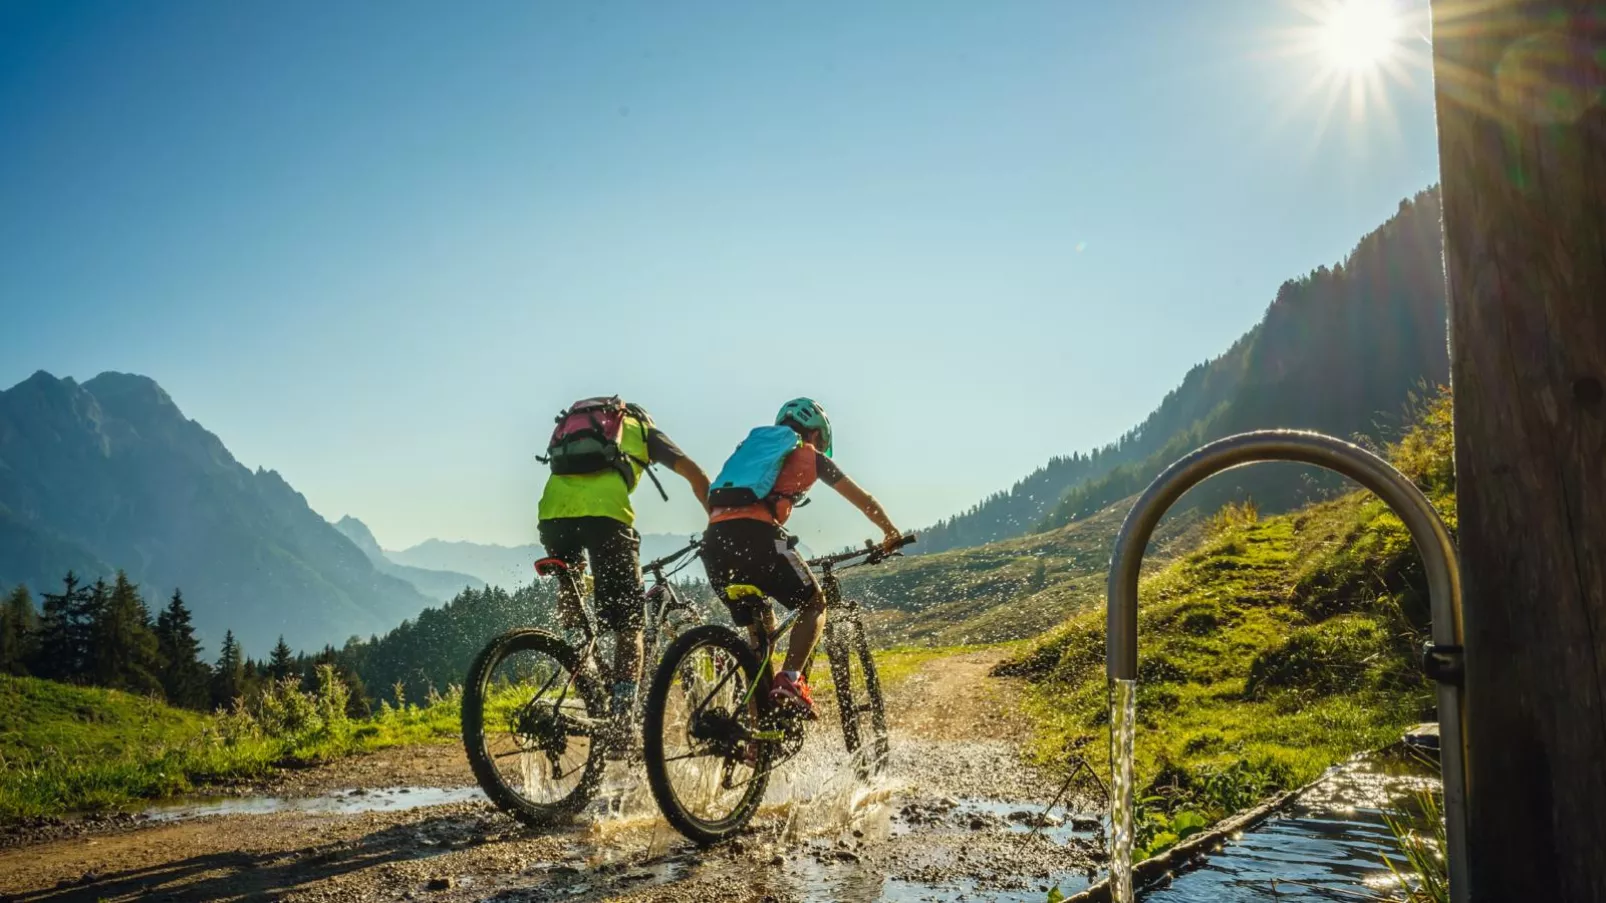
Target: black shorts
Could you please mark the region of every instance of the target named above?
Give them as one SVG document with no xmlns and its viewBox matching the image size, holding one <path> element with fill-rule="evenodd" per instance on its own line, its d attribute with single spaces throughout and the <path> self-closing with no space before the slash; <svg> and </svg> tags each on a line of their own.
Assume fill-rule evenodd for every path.
<svg viewBox="0 0 1606 903">
<path fill-rule="evenodd" d="M 572 569 L 583 570 L 588 555 L 593 578 L 596 616 L 602 628 L 616 631 L 642 628 L 644 620 L 644 590 L 639 558 L 639 534 L 629 525 L 609 517 L 577 517 L 545 520 L 538 523 L 539 540 L 549 556 L 561 560 Z"/>
<path fill-rule="evenodd" d="M 733 584 L 749 584 L 757 587 L 769 597 L 793 610 L 813 599 L 819 591 L 815 577 L 796 550 L 789 545 L 787 534 L 774 523 L 744 518 L 710 524 L 704 535 L 702 555 L 711 586 L 727 606 L 734 624 L 742 628 L 754 622 L 755 614 L 762 610 L 764 602 L 755 598 L 732 604 L 725 596 L 726 587 Z"/>
</svg>

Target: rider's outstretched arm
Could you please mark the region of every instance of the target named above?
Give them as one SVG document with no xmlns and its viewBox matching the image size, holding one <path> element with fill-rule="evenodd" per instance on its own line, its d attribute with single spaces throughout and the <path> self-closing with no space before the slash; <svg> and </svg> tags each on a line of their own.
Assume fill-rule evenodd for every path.
<svg viewBox="0 0 1606 903">
<path fill-rule="evenodd" d="M 845 499 L 864 514 L 874 524 L 883 531 L 885 540 L 890 543 L 901 539 L 902 535 L 880 504 L 872 496 L 844 474 L 831 486 Z"/>
<path fill-rule="evenodd" d="M 694 461 L 686 457 L 682 457 L 673 464 L 673 471 L 686 480 L 694 492 L 700 504 L 707 510 L 709 509 L 708 497 L 710 489 L 710 479 L 707 475 Z"/>
</svg>

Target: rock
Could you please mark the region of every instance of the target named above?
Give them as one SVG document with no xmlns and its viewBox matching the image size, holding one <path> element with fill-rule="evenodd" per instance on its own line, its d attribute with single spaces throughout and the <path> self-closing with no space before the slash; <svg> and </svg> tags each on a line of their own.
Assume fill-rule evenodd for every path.
<svg viewBox="0 0 1606 903">
<path fill-rule="evenodd" d="M 970 830 L 975 831 L 979 831 L 988 828 L 988 821 L 979 816 L 973 816 L 969 823 Z"/>
<path fill-rule="evenodd" d="M 861 839 L 865 836 L 862 829 L 854 829 L 852 832 L 852 836 L 857 839 Z"/>
<path fill-rule="evenodd" d="M 1102 827 L 1102 820 L 1095 817 L 1077 815 L 1072 817 L 1071 823 L 1074 830 L 1083 831 L 1087 831 L 1096 830 Z"/>
<path fill-rule="evenodd" d="M 785 857 L 780 854 L 776 854 L 770 859 L 769 864 L 774 867 L 779 867 L 784 865 L 786 861 Z"/>
<path fill-rule="evenodd" d="M 455 878 L 448 876 L 430 878 L 426 885 L 426 889 L 432 891 L 438 891 L 449 890 L 456 886 Z"/>
<path fill-rule="evenodd" d="M 836 859 L 840 861 L 857 863 L 861 861 L 861 857 L 856 853 L 849 850 L 839 850 L 834 853 Z"/>
</svg>

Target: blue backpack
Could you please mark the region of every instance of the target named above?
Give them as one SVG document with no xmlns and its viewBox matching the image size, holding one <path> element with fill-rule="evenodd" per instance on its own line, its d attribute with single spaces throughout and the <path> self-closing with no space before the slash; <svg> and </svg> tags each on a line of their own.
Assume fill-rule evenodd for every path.
<svg viewBox="0 0 1606 903">
<path fill-rule="evenodd" d="M 709 500 L 711 507 L 740 507 L 770 501 L 774 486 L 788 455 L 802 443 L 799 435 L 790 426 L 773 425 L 754 428 L 726 461 L 711 485 Z"/>
</svg>

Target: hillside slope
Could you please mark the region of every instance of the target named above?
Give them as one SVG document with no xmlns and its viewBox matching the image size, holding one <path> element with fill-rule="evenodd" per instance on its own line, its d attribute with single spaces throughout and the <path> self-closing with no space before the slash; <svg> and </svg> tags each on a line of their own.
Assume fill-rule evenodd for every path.
<svg viewBox="0 0 1606 903">
<path fill-rule="evenodd" d="M 1124 499 L 1092 517 L 1058 529 L 977 547 L 901 559 L 844 574 L 844 594 L 861 600 L 870 608 L 873 638 L 879 645 L 992 643 L 1030 637 L 1102 598 L 1104 574 L 1119 529 L 1134 499 Z M 1195 515 L 1166 520 L 1150 544 L 1151 568 L 1197 542 L 1201 524 Z"/>
<path fill-rule="evenodd" d="M 1151 414 L 1117 441 L 1090 453 L 1057 458 L 1006 490 L 924 531 L 918 555 L 971 546 L 1063 525 L 1095 513 L 1142 488 L 1167 464 L 1206 441 L 1248 429 L 1301 426 L 1347 437 L 1360 433 L 1379 440 L 1398 427 L 1409 394 L 1423 383 L 1437 384 L 1447 380 L 1446 316 L 1438 192 L 1432 188 L 1402 202 L 1397 213 L 1361 240 L 1343 262 L 1283 283 L 1263 318 L 1220 356 L 1192 368 Z M 1223 475 L 1190 495 L 1187 506 L 1212 510 L 1230 498 L 1253 496 L 1263 511 L 1286 510 L 1340 485 L 1293 467 L 1272 467 Z"/>
<path fill-rule="evenodd" d="M 106 372 L 83 384 L 41 372 L 0 394 L 0 539 L 0 585 L 27 584 L 36 592 L 55 590 L 69 567 L 86 577 L 107 576 L 118 566 L 156 598 L 182 587 L 201 637 L 215 650 L 225 630 L 232 629 L 251 654 L 262 654 L 281 633 L 294 646 L 312 648 L 390 627 L 424 608 L 430 601 L 406 581 L 378 572 L 362 552 L 309 507 L 305 499 L 274 471 L 245 469 L 216 436 L 186 417 L 154 380 L 134 375 Z"/>
<path fill-rule="evenodd" d="M 1214 519 L 1211 537 L 1202 548 L 1143 580 L 1140 605 L 1137 758 L 1141 797 L 1157 797 L 1164 813 L 1194 808 L 1216 817 L 1271 790 L 1298 786 L 1349 755 L 1391 744 L 1407 726 L 1434 717 L 1435 696 L 1415 661 L 1428 626 L 1428 605 L 1421 561 L 1402 522 L 1378 498 L 1359 492 L 1267 520 L 1231 510 Z M 1085 757 L 1102 773 L 1108 770 L 1109 699 L 1105 674 L 1105 610 L 1098 605 L 1052 630 L 998 671 L 1030 677 L 1036 684 L 1034 707 L 1040 723 L 1039 757 L 1063 763 L 1069 751 Z M 1441 395 L 1416 429 L 1391 450 L 1396 464 L 1427 492 L 1453 529 L 1455 505 L 1449 399 Z"/>
</svg>

